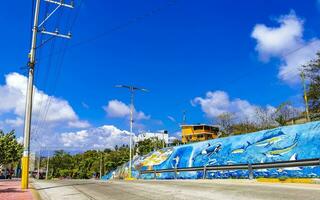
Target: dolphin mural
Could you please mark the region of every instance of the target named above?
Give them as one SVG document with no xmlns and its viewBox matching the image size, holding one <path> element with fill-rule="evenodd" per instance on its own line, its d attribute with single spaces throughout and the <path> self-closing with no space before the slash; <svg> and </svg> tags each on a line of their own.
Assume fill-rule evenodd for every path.
<svg viewBox="0 0 320 200">
<path fill-rule="evenodd" d="M 231 151 L 231 154 L 240 154 L 245 152 L 248 147 L 252 145 L 249 141 L 247 141 L 247 145 L 243 145 L 242 147 L 235 149 Z"/>
<path fill-rule="evenodd" d="M 215 145 L 211 145 L 210 143 L 208 143 L 208 147 L 200 152 L 202 153 L 200 154 L 210 156 L 215 153 L 217 153 L 221 150 L 222 146 L 222 145 L 223 144 L 219 143 Z"/>
<path fill-rule="evenodd" d="M 220 143 L 219 143 L 212 145 L 209 143 L 208 143 L 206 148 L 205 148 L 195 156 L 194 156 L 192 160 L 194 161 L 200 156 L 204 156 L 209 158 L 210 160 L 210 158 L 213 154 L 217 154 L 222 148 L 222 144 Z"/>
<path fill-rule="evenodd" d="M 302 168 L 300 167 L 286 167 L 288 168 L 279 169 L 278 171 L 282 172 L 283 171 L 295 171 L 302 170 Z M 297 160 L 297 153 L 295 153 L 290 157 L 290 161 L 294 161 Z"/>
<path fill-rule="evenodd" d="M 207 141 L 192 143 L 158 150 L 144 156 L 140 156 L 134 159 L 134 164 L 132 169 L 132 173 L 135 178 L 139 175 L 139 170 L 155 169 L 156 170 L 176 168 L 201 167 L 207 166 L 232 165 L 253 163 L 268 163 L 278 161 L 289 161 L 309 159 L 320 159 L 320 121 L 296 125 L 285 126 L 257 132 L 215 139 Z M 305 177 L 320 178 L 320 166 L 309 166 L 307 167 L 290 167 L 279 169 L 264 169 L 254 170 L 254 177 Z M 226 170 L 222 171 L 217 170 L 213 171 L 208 171 L 207 178 L 247 178 L 249 174 L 247 170 Z M 125 164 L 110 172 L 115 174 L 106 176 L 106 178 L 118 177 L 123 179 L 128 173 L 129 163 Z M 198 172 L 180 172 L 177 178 L 190 179 L 203 178 L 203 172 Z M 160 179 L 173 179 L 175 173 L 170 172 L 166 172 L 156 176 Z M 152 179 L 154 174 L 141 174 L 140 178 Z"/>
<path fill-rule="evenodd" d="M 148 166 L 149 168 L 155 165 L 158 165 L 165 161 L 171 154 L 173 150 L 172 148 L 165 148 L 167 149 L 162 149 L 154 152 L 150 155 L 145 157 L 141 163 L 142 163 L 142 166 Z"/>
<path fill-rule="evenodd" d="M 259 146 L 266 147 L 266 148 L 272 145 L 277 142 L 281 141 L 282 140 L 281 136 L 282 136 L 285 134 L 281 131 L 280 131 L 275 134 L 274 134 L 264 137 L 253 144 L 256 146 Z"/>
<path fill-rule="evenodd" d="M 294 148 L 297 146 L 298 140 L 298 136 L 297 134 L 292 144 L 288 146 L 284 147 L 277 148 L 273 148 L 269 151 L 264 154 L 268 157 L 280 156 L 289 152 Z"/>
</svg>

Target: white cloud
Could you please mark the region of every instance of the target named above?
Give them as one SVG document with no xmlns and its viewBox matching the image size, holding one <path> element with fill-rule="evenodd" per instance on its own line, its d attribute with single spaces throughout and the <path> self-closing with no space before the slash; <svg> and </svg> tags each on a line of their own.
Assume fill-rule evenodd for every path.
<svg viewBox="0 0 320 200">
<path fill-rule="evenodd" d="M 278 23 L 280 23 L 280 27 L 268 27 L 263 24 L 257 24 L 254 28 L 252 33 L 252 37 L 256 39 L 258 43 L 257 44 L 256 49 L 263 57 L 276 56 L 284 53 L 293 48 L 296 48 L 301 41 L 302 34 L 303 30 L 303 21 L 297 17 L 293 12 L 288 15 L 282 16 L 278 19 Z"/>
<path fill-rule="evenodd" d="M 68 124 L 70 127 L 79 128 L 86 128 L 90 126 L 90 123 L 88 121 L 78 120 L 76 121 L 69 121 Z"/>
<path fill-rule="evenodd" d="M 256 121 L 256 112 L 257 106 L 249 103 L 248 101 L 237 98 L 232 100 L 230 100 L 229 96 L 226 92 L 222 91 L 211 91 L 207 92 L 205 97 L 196 97 L 192 102 L 193 106 L 200 105 L 202 110 L 206 115 L 209 118 L 215 118 L 220 115 L 227 112 L 229 113 L 233 113 L 236 119 L 242 121 L 240 120 L 245 120 Z M 270 108 L 273 107 L 269 106 Z"/>
<path fill-rule="evenodd" d="M 117 100 L 112 100 L 108 102 L 108 105 L 104 107 L 104 109 L 107 113 L 109 117 L 116 117 L 114 118 L 121 117 L 125 117 L 130 114 L 130 110 L 129 106 L 128 106 L 122 102 Z"/>
<path fill-rule="evenodd" d="M 20 144 L 23 144 L 24 140 L 23 142 L 23 137 L 21 136 L 17 138 L 17 142 Z"/>
<path fill-rule="evenodd" d="M 308 42 L 300 45 L 304 48 L 302 48 L 295 52 L 291 54 L 289 54 L 284 57 L 285 63 L 286 64 L 281 65 L 280 68 L 278 76 L 280 79 L 290 84 L 300 83 L 300 80 L 299 75 L 301 71 L 301 66 L 307 64 L 310 60 L 314 59 L 316 54 L 320 49 L 320 40 L 316 39 L 313 40 Z"/>
<path fill-rule="evenodd" d="M 73 109 L 67 101 L 63 99 L 48 95 L 34 87 L 33 110 L 33 122 L 38 120 L 42 120 L 46 112 L 46 122 L 52 125 L 55 124 L 67 123 L 71 127 L 79 128 L 88 127 L 89 123 L 85 121 L 81 121 Z M 0 94 L 1 98 L 0 111 L 0 116 L 4 114 L 10 114 L 15 116 L 15 119 L 6 119 L 5 123 L 17 126 L 23 124 L 22 120 L 24 117 L 25 107 L 26 91 L 27 81 L 27 77 L 17 73 L 10 73 L 5 76 L 5 84 L 0 86 Z M 47 112 L 45 108 L 48 108 Z"/>
<path fill-rule="evenodd" d="M 120 101 L 116 100 L 110 100 L 107 105 L 108 106 L 104 106 L 103 108 L 106 112 L 109 117 L 117 118 L 128 117 L 130 116 L 130 106 Z M 134 108 L 134 118 L 135 120 L 139 120 L 150 119 L 150 116 L 144 115 L 146 114 L 141 111 L 136 111 Z"/>
<path fill-rule="evenodd" d="M 22 118 L 18 117 L 14 118 L 16 119 L 6 119 L 4 120 L 4 124 L 10 125 L 12 127 L 18 127 L 22 125 L 23 125 L 24 122 Z"/>
<path fill-rule="evenodd" d="M 320 40 L 315 38 L 308 41 L 303 39 L 303 34 L 304 24 L 303 20 L 297 17 L 295 13 L 292 10 L 288 15 L 280 16 L 277 20 L 280 26 L 274 27 L 269 27 L 263 24 L 256 24 L 251 35 L 257 42 L 256 49 L 259 53 L 262 60 L 267 61 L 271 57 L 275 57 L 279 58 L 282 62 L 279 69 L 278 77 L 285 82 L 289 84 L 294 84 L 300 82 L 299 77 L 300 69 L 301 65 L 305 64 L 309 61 L 315 57 L 316 53 L 320 47 Z"/>
<path fill-rule="evenodd" d="M 59 143 L 60 141 L 61 146 L 70 148 L 71 147 L 81 149 L 95 149 L 114 148 L 116 144 L 119 146 L 123 144 L 129 144 L 130 133 L 127 131 L 118 129 L 118 128 L 112 125 L 105 125 L 100 127 L 88 129 L 83 130 L 75 132 L 67 132 L 60 134 Z"/>
</svg>

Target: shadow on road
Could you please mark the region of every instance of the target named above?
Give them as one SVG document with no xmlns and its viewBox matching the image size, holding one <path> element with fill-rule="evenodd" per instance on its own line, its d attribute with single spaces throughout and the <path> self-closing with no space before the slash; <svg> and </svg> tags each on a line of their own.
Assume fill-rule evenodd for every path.
<svg viewBox="0 0 320 200">
<path fill-rule="evenodd" d="M 82 185 L 86 185 L 97 184 L 95 183 L 76 183 L 74 184 L 69 184 L 61 185 L 53 186 L 49 187 L 37 188 L 37 190 L 42 190 L 56 188 L 64 187 L 73 186 Z"/>
<path fill-rule="evenodd" d="M 5 189 L 0 189 L 0 193 L 23 193 L 26 191 L 22 191 L 15 188 L 7 188 Z"/>
</svg>

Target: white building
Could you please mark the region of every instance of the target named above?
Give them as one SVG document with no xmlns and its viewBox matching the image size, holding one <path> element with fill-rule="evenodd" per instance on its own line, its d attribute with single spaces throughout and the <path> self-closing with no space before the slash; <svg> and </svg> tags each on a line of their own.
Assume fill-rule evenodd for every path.
<svg viewBox="0 0 320 200">
<path fill-rule="evenodd" d="M 167 145 L 169 142 L 169 137 L 167 132 L 155 132 L 157 133 L 151 132 L 144 132 L 146 133 L 141 133 L 134 137 L 134 142 L 136 143 L 140 141 L 142 141 L 146 139 L 152 138 L 156 138 L 160 140 L 164 140 Z"/>
</svg>

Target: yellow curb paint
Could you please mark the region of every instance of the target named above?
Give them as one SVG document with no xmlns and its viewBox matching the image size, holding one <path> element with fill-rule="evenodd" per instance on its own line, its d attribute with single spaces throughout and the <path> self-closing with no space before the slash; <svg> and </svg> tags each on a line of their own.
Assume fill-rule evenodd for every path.
<svg viewBox="0 0 320 200">
<path fill-rule="evenodd" d="M 32 187 L 33 188 L 30 188 L 33 198 L 33 199 L 37 200 L 41 200 L 41 199 L 40 195 L 36 189 Z"/>
<path fill-rule="evenodd" d="M 138 180 L 135 178 L 131 178 L 133 177 L 129 178 L 130 177 L 123 179 L 127 181 Z"/>
<path fill-rule="evenodd" d="M 33 199 L 38 200 L 42 200 L 41 196 L 37 189 L 35 187 L 33 183 L 34 182 L 30 183 L 30 190 L 32 194 L 33 198 Z"/>
<path fill-rule="evenodd" d="M 308 178 L 287 178 L 283 179 L 275 178 L 257 178 L 256 180 L 259 182 L 277 183 L 303 183 L 312 184 L 316 183 L 315 180 Z"/>
</svg>

